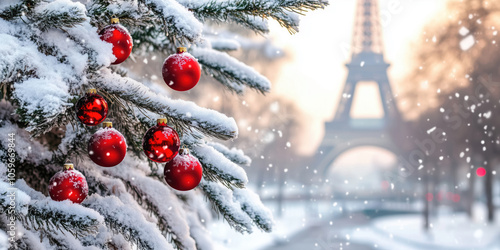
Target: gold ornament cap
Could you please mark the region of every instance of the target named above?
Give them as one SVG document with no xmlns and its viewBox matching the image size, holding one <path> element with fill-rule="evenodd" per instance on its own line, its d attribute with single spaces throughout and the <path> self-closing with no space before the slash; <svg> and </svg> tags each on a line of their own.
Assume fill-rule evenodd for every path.
<svg viewBox="0 0 500 250">
<path fill-rule="evenodd" d="M 71 163 L 65 163 L 64 165 L 64 169 L 67 170 L 74 170 L 74 165 Z"/>
<path fill-rule="evenodd" d="M 96 94 L 97 92 L 98 91 L 94 88 L 91 88 L 87 90 L 87 94 Z"/>
<path fill-rule="evenodd" d="M 187 48 L 185 47 L 178 47 L 177 49 L 177 53 L 182 53 L 187 51 Z"/>
<path fill-rule="evenodd" d="M 157 120 L 157 124 L 160 125 L 167 125 L 168 120 L 166 119 L 168 118 L 158 118 Z"/>
<path fill-rule="evenodd" d="M 119 18 L 118 18 L 114 15 L 113 15 L 110 22 L 112 24 L 118 24 L 119 22 Z"/>
<path fill-rule="evenodd" d="M 112 122 L 107 121 L 103 122 L 103 123 L 102 127 L 105 128 L 112 128 Z"/>
</svg>

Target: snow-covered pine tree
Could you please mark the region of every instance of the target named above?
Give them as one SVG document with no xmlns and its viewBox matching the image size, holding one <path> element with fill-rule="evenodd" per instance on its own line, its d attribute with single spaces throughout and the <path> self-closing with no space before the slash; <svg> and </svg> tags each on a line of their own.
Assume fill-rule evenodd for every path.
<svg viewBox="0 0 500 250">
<path fill-rule="evenodd" d="M 131 61 L 135 55 L 166 55 L 174 53 L 177 46 L 188 46 L 191 54 L 197 58 L 206 77 L 213 77 L 226 88 L 240 94 L 245 87 L 265 93 L 270 89 L 269 81 L 251 68 L 228 55 L 225 51 L 237 48 L 235 41 L 217 42 L 212 46 L 210 41 L 214 36 L 204 37 L 204 23 L 231 22 L 260 33 L 268 33 L 268 19 L 274 19 L 291 33 L 298 31 L 298 14 L 326 6 L 326 0 L 196 0 L 2 0 L 0 6 L 0 79 L 2 98 L 0 105 L 0 208 L 0 249 L 17 246 L 22 249 L 132 249 L 211 249 L 210 238 L 204 227 L 213 211 L 222 217 L 237 231 L 251 233 L 255 227 L 265 231 L 272 230 L 272 217 L 256 195 L 245 188 L 247 177 L 241 165 L 249 164 L 249 159 L 239 150 L 230 150 L 210 139 L 236 139 L 238 132 L 235 120 L 215 111 L 199 107 L 195 103 L 171 99 L 155 87 L 128 77 L 126 69 L 120 66 L 110 66 L 113 60 L 112 45 L 101 40 L 98 34 L 114 15 L 120 18 L 120 23 L 127 27 L 133 38 L 134 48 Z M 203 179 L 196 190 L 181 192 L 169 188 L 163 179 L 163 165 L 148 160 L 143 153 L 141 144 L 144 133 L 160 117 L 167 117 L 171 126 L 179 132 L 182 142 L 203 165 Z M 95 88 L 109 101 L 109 117 L 114 127 L 123 133 L 128 145 L 128 153 L 121 165 L 111 168 L 99 167 L 88 159 L 87 142 L 97 128 L 83 126 L 75 116 L 74 104 L 90 88 Z M 89 196 L 80 205 L 67 201 L 54 202 L 48 195 L 49 180 L 67 162 L 74 162 L 76 169 L 85 174 L 89 188 Z M 207 199 L 212 206 L 205 206 Z"/>
</svg>

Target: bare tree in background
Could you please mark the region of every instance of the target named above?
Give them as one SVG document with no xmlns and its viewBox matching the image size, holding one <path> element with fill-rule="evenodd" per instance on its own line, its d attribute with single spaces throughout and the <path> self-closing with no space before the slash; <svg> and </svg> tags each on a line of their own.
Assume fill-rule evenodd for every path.
<svg viewBox="0 0 500 250">
<path fill-rule="evenodd" d="M 426 155 L 426 161 L 437 167 L 444 159 L 448 159 L 449 167 L 425 173 L 452 175 L 448 182 L 457 193 L 460 188 L 457 173 L 461 173 L 460 166 L 466 171 L 469 181 L 468 190 L 461 200 L 468 206 L 466 210 L 470 213 L 473 201 L 474 176 L 478 167 L 483 167 L 487 170 L 485 178 L 485 195 L 488 212 L 488 221 L 494 222 L 493 185 L 493 172 L 498 166 L 500 140 L 496 130 L 500 127 L 500 120 L 496 117 L 499 113 L 500 87 L 500 50 L 497 44 L 499 35 L 496 27 L 500 27 L 500 1 L 467 0 L 462 2 L 453 1 L 448 7 L 446 14 L 435 20 L 425 29 L 424 40 L 415 51 L 415 71 L 407 78 L 413 83 L 400 87 L 407 92 L 403 99 L 413 107 L 405 112 L 416 114 L 417 118 L 413 122 L 417 130 L 424 131 L 438 130 L 442 137 L 443 142 L 434 142 L 434 149 Z M 420 139 L 431 138 L 428 134 L 412 131 L 415 137 Z M 446 181 L 442 177 L 438 181 Z"/>
</svg>

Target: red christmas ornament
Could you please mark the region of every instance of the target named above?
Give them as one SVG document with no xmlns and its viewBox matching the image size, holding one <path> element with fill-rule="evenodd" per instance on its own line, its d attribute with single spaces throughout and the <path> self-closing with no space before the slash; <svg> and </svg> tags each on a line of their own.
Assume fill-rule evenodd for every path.
<svg viewBox="0 0 500 250">
<path fill-rule="evenodd" d="M 76 110 L 76 114 L 78 118 L 82 123 L 86 125 L 93 126 L 97 125 L 103 121 L 106 117 L 108 112 L 108 107 L 107 103 L 104 98 L 96 93 L 96 89 L 89 89 L 86 94 L 86 95 L 79 99 L 75 106 Z"/>
<path fill-rule="evenodd" d="M 105 167 L 112 167 L 118 165 L 124 158 L 126 154 L 127 146 L 126 141 L 123 135 L 112 127 L 112 122 L 103 122 L 103 128 L 98 130 L 91 138 L 88 144 L 88 150 L 89 156 L 93 162 L 100 166 Z"/>
<path fill-rule="evenodd" d="M 157 125 L 150 128 L 145 134 L 143 138 L 143 148 L 144 152 L 148 158 L 156 162 L 163 163 L 167 162 L 173 159 L 177 154 L 179 150 L 180 144 L 180 140 L 178 135 L 176 131 L 167 125 L 167 118 L 161 118 L 157 120 Z"/>
<path fill-rule="evenodd" d="M 166 163 L 164 170 L 164 177 L 169 186 L 177 190 L 181 191 L 185 191 L 190 190 L 196 187 L 201 181 L 203 172 L 202 167 L 200 163 L 197 158 L 189 154 L 189 149 L 180 149 L 179 154 L 175 158 L 170 161 Z"/>
<path fill-rule="evenodd" d="M 477 176 L 482 177 L 486 175 L 486 169 L 482 167 L 478 167 L 480 168 L 477 168 L 476 172 Z"/>
<path fill-rule="evenodd" d="M 194 87 L 198 82 L 201 76 L 201 70 L 200 66 L 197 61 L 192 55 L 187 52 L 185 47 L 179 47 L 176 54 L 170 55 L 165 61 L 163 65 L 162 72 L 163 78 L 166 84 L 173 89 L 179 91 L 186 91 Z"/>
<path fill-rule="evenodd" d="M 64 170 L 57 173 L 50 179 L 49 192 L 51 199 L 57 201 L 70 200 L 75 203 L 80 203 L 87 197 L 88 193 L 88 187 L 85 176 L 80 172 L 74 169 L 73 164 L 68 163 L 64 165 Z"/>
<path fill-rule="evenodd" d="M 119 19 L 114 16 L 111 20 L 111 24 L 107 26 L 99 33 L 101 40 L 105 41 L 114 45 L 112 49 L 114 55 L 117 59 L 111 64 L 120 64 L 128 58 L 131 53 L 133 45 L 132 37 L 131 36 L 126 28 L 119 24 Z"/>
</svg>

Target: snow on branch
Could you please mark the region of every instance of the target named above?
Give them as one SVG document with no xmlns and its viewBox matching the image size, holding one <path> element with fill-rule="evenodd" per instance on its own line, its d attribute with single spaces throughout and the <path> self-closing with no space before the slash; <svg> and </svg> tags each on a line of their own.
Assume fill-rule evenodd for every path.
<svg viewBox="0 0 500 250">
<path fill-rule="evenodd" d="M 245 155 L 243 151 L 243 150 L 235 148 L 234 147 L 230 149 L 224 145 L 216 142 L 208 142 L 207 144 L 224 155 L 227 158 L 233 162 L 240 165 L 249 166 L 251 163 L 251 158 Z"/>
<path fill-rule="evenodd" d="M 199 63 L 203 65 L 204 72 L 213 77 L 228 87 L 233 83 L 244 85 L 257 90 L 262 93 L 269 92 L 271 85 L 269 80 L 250 67 L 223 52 L 216 51 L 211 49 L 199 48 L 196 47 L 191 49 L 190 53 L 197 58 Z"/>
<path fill-rule="evenodd" d="M 232 191 L 221 184 L 217 182 L 208 181 L 203 178 L 199 185 L 204 192 L 206 196 L 211 203 L 215 211 L 219 212 L 228 223 L 232 227 L 236 230 L 241 233 L 247 232 L 248 233 L 252 233 L 252 222 L 248 215 L 244 212 L 238 202 L 233 201 Z"/>
<path fill-rule="evenodd" d="M 6 232 L 0 229 L 0 249 L 8 249 L 9 246 L 8 239 Z"/>
<path fill-rule="evenodd" d="M 272 213 L 262 203 L 258 195 L 249 190 L 245 188 L 243 189 L 237 189 L 233 190 L 233 195 L 236 200 L 240 202 L 242 208 L 255 223 L 258 227 L 266 232 L 271 232 L 273 225 L 273 220 Z"/>
<path fill-rule="evenodd" d="M 216 20 L 226 20 L 232 17 L 239 17 L 243 15 L 249 15 L 258 16 L 262 18 L 266 18 L 270 17 L 276 20 L 284 27 L 288 29 L 290 33 L 296 32 L 296 23 L 290 21 L 286 16 L 287 12 L 293 12 L 303 14 L 307 11 L 326 7 L 328 4 L 327 0 L 276 0 L 272 1 L 266 0 L 239 0 L 235 1 L 229 0 L 220 0 L 216 1 L 210 0 L 195 1 L 185 0 L 179 0 L 180 3 L 196 13 L 199 18 L 212 18 Z"/>
<path fill-rule="evenodd" d="M 83 241 L 81 241 L 81 237 L 77 238 L 71 235 L 65 234 L 59 231 L 51 232 L 49 234 L 44 234 L 45 237 L 42 243 L 46 247 L 41 247 L 36 248 L 33 246 L 28 247 L 27 249 L 82 249 L 87 249 Z M 26 243 L 27 239 L 31 245 L 37 245 L 35 241 L 40 241 L 40 239 L 30 237 L 30 238 L 23 239 Z M 40 233 L 35 230 L 25 231 L 25 233 L 27 232 Z M 93 235 L 89 237 L 94 237 Z"/>
<path fill-rule="evenodd" d="M 12 1 L 7 2 L 3 1 L 0 5 L 0 18 L 7 20 L 10 20 L 18 17 L 26 13 L 27 13 L 31 6 L 32 9 L 34 5 L 28 4 L 30 5 L 26 5 L 25 1 L 20 2 L 16 4 Z"/>
<path fill-rule="evenodd" d="M 121 233 L 126 239 L 134 242 L 142 249 L 173 249 L 153 223 L 147 221 L 139 211 L 125 204 L 118 198 L 114 196 L 102 197 L 97 194 L 94 194 L 85 200 L 83 204 L 97 211 L 104 216 L 105 223 L 116 233 Z"/>
<path fill-rule="evenodd" d="M 28 209 L 31 198 L 24 192 L 15 188 L 6 182 L 0 181 L 0 205 L 3 211 L 10 216 L 14 213 L 18 215 L 25 215 L 28 213 Z M 12 200 L 15 203 L 10 204 Z"/>
<path fill-rule="evenodd" d="M 111 73 L 109 69 L 102 69 L 96 83 L 99 88 L 124 100 L 135 104 L 137 107 L 154 112 L 161 115 L 164 115 L 179 123 L 187 128 L 193 127 L 208 135 L 223 139 L 236 138 L 238 133 L 237 126 L 233 118 L 229 118 L 223 114 L 213 110 L 199 107 L 195 103 L 182 100 L 173 100 L 167 97 L 157 95 L 144 85 L 130 78 L 121 76 L 115 73 Z"/>
<path fill-rule="evenodd" d="M 83 22 L 86 20 L 85 15 L 86 10 L 84 5 L 80 3 L 76 2 L 76 3 L 69 0 L 58 0 L 48 3 L 42 3 L 35 8 L 34 14 L 28 17 L 41 31 L 45 31 L 52 28 L 58 28 L 62 29 L 70 27 L 74 27 L 78 24 Z"/>
<path fill-rule="evenodd" d="M 40 237 L 39 233 L 40 232 L 27 230 L 22 224 L 18 224 L 16 229 L 17 233 L 17 238 L 15 242 L 16 243 L 11 242 L 11 248 L 13 247 L 15 250 L 16 246 L 21 249 L 21 245 L 24 249 L 45 249 L 50 247 L 45 245 L 40 241 Z M 60 245 L 65 245 L 63 244 L 57 244 Z M 68 236 L 71 237 L 71 235 Z M 2 249 L 1 246 L 0 249 Z"/>
<path fill-rule="evenodd" d="M 24 180 L 20 179 L 15 183 L 15 187 L 31 197 L 26 214 L 20 213 L 16 213 L 16 217 L 21 221 L 26 228 L 40 231 L 42 236 L 50 234 L 56 230 L 62 233 L 67 232 L 71 233 L 76 239 L 91 234 L 96 234 L 98 226 L 102 224 L 104 220 L 100 214 L 93 210 L 71 202 L 72 201 L 54 201 L 29 187 Z"/>
<path fill-rule="evenodd" d="M 23 129 L 19 128 L 17 124 L 12 124 L 9 122 L 5 122 L 0 128 L 0 134 L 6 135 L 11 134 L 16 134 L 16 147 L 15 145 L 16 160 L 22 163 L 27 163 L 27 162 L 39 164 L 43 162 L 47 162 L 51 160 L 53 154 L 43 145 L 40 142 L 32 140 L 30 134 Z M 9 142 L 8 140 L 0 141 L 0 151 L 4 151 L 7 152 Z M 0 153 L 0 159 L 3 159 L 2 155 Z M 5 157 L 5 162 L 7 162 L 6 159 Z"/>
<path fill-rule="evenodd" d="M 212 250 L 213 248 L 212 242 L 210 237 L 210 233 L 206 230 L 204 226 L 200 221 L 200 219 L 198 215 L 194 212 L 188 211 L 187 219 L 191 236 L 196 240 L 196 249 L 201 250 Z"/>
<path fill-rule="evenodd" d="M 218 180 L 222 183 L 229 188 L 236 187 L 241 187 L 245 186 L 248 181 L 248 178 L 243 168 L 242 168 L 228 159 L 221 153 L 216 150 L 212 147 L 205 144 L 197 144 L 190 146 L 192 150 L 192 154 L 198 158 L 204 169 L 204 178 L 206 178 L 213 181 Z"/>
<path fill-rule="evenodd" d="M 168 33 L 173 34 L 182 38 L 186 39 L 190 42 L 195 42 L 200 39 L 202 34 L 203 24 L 196 19 L 193 14 L 184 7 L 180 5 L 177 1 L 173 0 L 140 0 L 140 2 L 143 2 L 165 21 L 166 27 L 165 27 L 168 31 Z"/>
<path fill-rule="evenodd" d="M 59 64 L 55 57 L 43 55 L 38 52 L 37 48 L 33 43 L 26 41 L 22 41 L 11 35 L 3 33 L 2 25 L 8 25 L 0 19 L 0 39 L 3 43 L 0 47 L 0 53 L 2 60 L 0 60 L 0 78 L 2 83 L 10 83 L 20 72 L 24 73 L 27 78 L 14 84 L 14 95 L 18 101 L 22 112 L 21 116 L 25 118 L 28 122 L 28 130 L 33 130 L 37 125 L 50 122 L 58 115 L 66 110 L 70 105 L 68 102 L 70 96 L 66 84 L 63 79 L 65 72 L 70 72 L 71 68 L 67 65 Z M 50 68 L 56 65 L 56 68 Z M 29 78 L 36 76 L 38 78 Z"/>
<path fill-rule="evenodd" d="M 290 11 L 282 11 L 284 12 L 276 13 L 274 17 L 278 22 L 281 26 L 288 28 L 289 32 L 293 34 L 299 31 L 299 25 L 300 21 L 299 16 L 297 13 Z"/>
<path fill-rule="evenodd" d="M 195 249 L 195 241 L 191 237 L 189 231 L 189 227 L 186 221 L 186 215 L 182 210 L 182 206 L 178 199 L 164 183 L 149 177 L 144 176 L 144 173 L 136 170 L 124 171 L 116 169 L 110 169 L 105 172 L 122 179 L 130 193 L 134 196 L 136 200 L 139 199 L 139 204 L 147 203 L 148 207 L 147 210 L 152 211 L 157 217 L 159 221 L 160 230 L 164 231 L 168 234 L 172 234 L 171 239 L 178 249 Z M 130 157 L 126 157 L 126 165 L 131 166 L 137 165 L 132 162 Z"/>
<path fill-rule="evenodd" d="M 221 51 L 232 51 L 240 49 L 240 44 L 236 41 L 233 39 L 224 38 L 216 37 L 208 37 L 208 39 L 210 42 L 212 49 L 218 50 Z"/>
<path fill-rule="evenodd" d="M 245 27 L 250 29 L 256 32 L 261 34 L 265 34 L 269 33 L 269 28 L 267 20 L 263 18 L 258 16 L 248 15 L 239 15 L 237 16 L 233 16 L 231 19 L 244 26 Z"/>
</svg>

